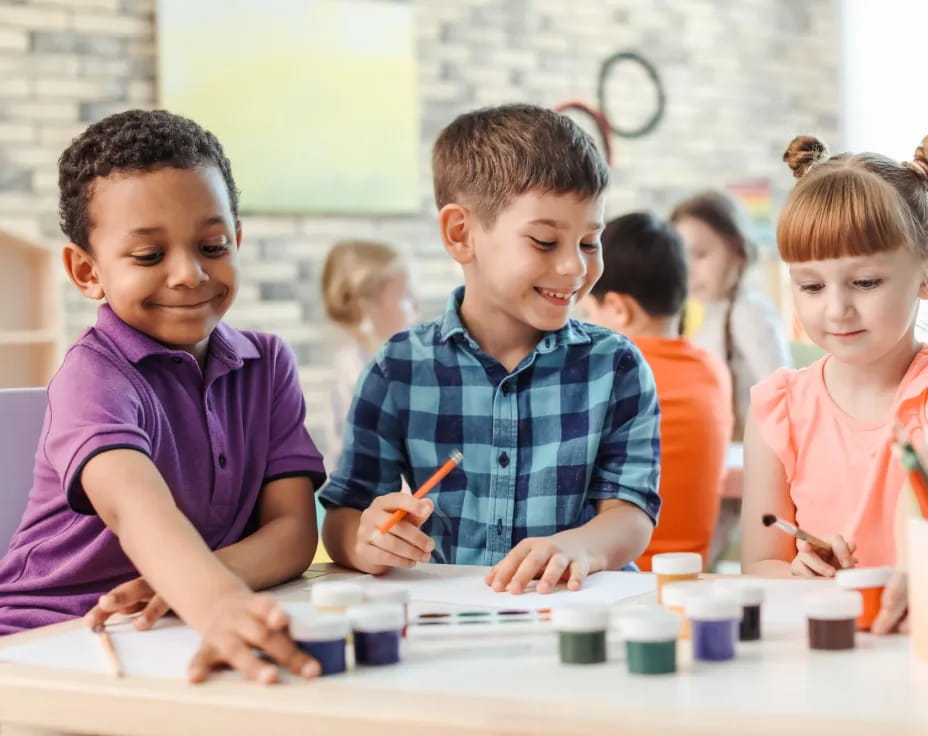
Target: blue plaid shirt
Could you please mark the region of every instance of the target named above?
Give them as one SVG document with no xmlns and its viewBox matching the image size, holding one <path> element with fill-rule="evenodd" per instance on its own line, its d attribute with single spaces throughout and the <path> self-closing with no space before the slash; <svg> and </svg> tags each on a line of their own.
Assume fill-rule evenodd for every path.
<svg viewBox="0 0 928 736">
<path fill-rule="evenodd" d="M 634 344 L 611 330 L 571 320 L 561 329 L 544 335 L 534 350 L 510 373 L 494 359 L 482 352 L 458 318 L 464 291 L 460 286 L 451 296 L 444 316 L 396 335 L 382 348 L 360 377 L 348 419 L 340 465 L 320 494 L 323 505 L 366 509 L 376 496 L 400 490 L 402 476 L 413 489 L 425 482 L 455 447 L 463 451 L 463 461 L 429 495 L 436 509 L 422 528 L 435 542 L 432 562 L 483 565 L 494 565 L 525 537 L 542 537 L 582 525 L 594 517 L 599 499 L 621 499 L 639 507 L 656 523 L 659 507 L 659 411 L 653 375 Z"/>
</svg>

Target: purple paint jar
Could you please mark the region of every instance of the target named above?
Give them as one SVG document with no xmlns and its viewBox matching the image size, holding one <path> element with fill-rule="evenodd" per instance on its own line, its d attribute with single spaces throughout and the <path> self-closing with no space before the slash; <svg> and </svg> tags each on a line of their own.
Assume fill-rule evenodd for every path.
<svg viewBox="0 0 928 736">
<path fill-rule="evenodd" d="M 316 614 L 290 620 L 290 633 L 298 647 L 319 662 L 322 675 L 337 674 L 346 671 L 346 640 L 350 632 L 350 622 L 346 616 L 337 614 Z"/>
<path fill-rule="evenodd" d="M 686 600 L 686 613 L 691 625 L 691 635 L 694 659 L 705 661 L 725 661 L 733 659 L 735 655 L 735 641 L 738 624 L 742 616 L 741 607 L 738 601 L 730 597 L 713 594 L 702 596 L 695 596 Z"/>
<path fill-rule="evenodd" d="M 374 666 L 394 664 L 400 660 L 399 648 L 401 635 L 405 620 L 404 607 L 397 603 L 373 603 L 353 606 L 347 610 L 353 632 L 355 660 L 356 664 Z"/>
</svg>

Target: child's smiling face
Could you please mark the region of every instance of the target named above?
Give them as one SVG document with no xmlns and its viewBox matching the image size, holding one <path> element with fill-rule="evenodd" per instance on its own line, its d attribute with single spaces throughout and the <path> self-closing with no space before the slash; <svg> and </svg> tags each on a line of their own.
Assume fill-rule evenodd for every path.
<svg viewBox="0 0 928 736">
<path fill-rule="evenodd" d="M 93 181 L 89 205 L 89 253 L 70 243 L 66 248 L 65 261 L 72 279 L 85 295 L 95 299 L 106 298 L 115 313 L 127 324 L 169 347 L 184 350 L 203 360 L 211 333 L 230 306 L 237 292 L 240 230 L 232 214 L 227 186 L 218 168 L 211 166 L 182 169 L 168 166 L 150 171 L 122 171 Z"/>
</svg>

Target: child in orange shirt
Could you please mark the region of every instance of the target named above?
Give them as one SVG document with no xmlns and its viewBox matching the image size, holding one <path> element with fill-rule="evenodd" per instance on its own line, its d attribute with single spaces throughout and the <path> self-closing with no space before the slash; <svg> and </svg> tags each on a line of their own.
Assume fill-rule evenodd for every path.
<svg viewBox="0 0 928 736">
<path fill-rule="evenodd" d="M 719 508 L 719 488 L 724 472 L 724 459 L 733 421 L 730 378 L 724 363 L 679 335 L 680 314 L 687 294 L 687 267 L 681 239 L 671 226 L 648 213 L 635 212 L 609 222 L 601 237 L 605 272 L 582 303 L 591 322 L 619 331 L 634 341 L 654 373 L 661 410 L 661 468 L 660 493 L 663 503 L 658 524 L 647 549 L 637 561 L 640 568 L 649 572 L 653 554 L 682 551 L 697 552 L 706 558 Z"/>
<path fill-rule="evenodd" d="M 928 152 L 923 141 L 912 162 L 903 164 L 874 153 L 827 155 L 824 145 L 813 137 L 799 137 L 791 143 L 784 156 L 799 180 L 781 215 L 777 235 L 779 254 L 789 264 L 796 312 L 809 337 L 830 354 L 803 370 L 781 370 L 752 390 L 752 410 L 746 430 L 742 565 L 748 573 L 834 576 L 836 568 L 863 565 L 892 565 L 896 560 L 893 518 L 905 471 L 891 453 L 893 420 L 897 417 L 917 443 L 923 443 L 924 413 L 912 408 L 923 406 L 928 382 L 928 349 L 915 340 L 914 329 L 918 299 L 928 297 Z M 820 536 L 831 530 L 832 554 L 821 557 L 810 547 L 761 524 L 765 513 L 773 513 Z"/>
</svg>

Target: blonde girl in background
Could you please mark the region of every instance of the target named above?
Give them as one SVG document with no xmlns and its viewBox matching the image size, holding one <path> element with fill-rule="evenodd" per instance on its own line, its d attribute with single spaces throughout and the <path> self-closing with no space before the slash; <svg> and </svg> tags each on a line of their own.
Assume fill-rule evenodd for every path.
<svg viewBox="0 0 928 736">
<path fill-rule="evenodd" d="M 899 421 L 918 446 L 924 446 L 925 397 L 928 392 L 928 350 L 914 335 L 919 298 L 928 297 L 928 157 L 924 140 L 910 163 L 902 164 L 876 153 L 828 155 L 824 145 L 814 137 L 796 137 L 783 156 L 799 180 L 780 217 L 777 233 L 778 250 L 789 268 L 796 313 L 808 336 L 829 354 L 805 369 L 779 371 L 754 389 L 745 440 L 745 483 L 742 560 L 745 571 L 757 574 L 833 576 L 838 567 L 892 565 L 896 562 L 894 522 L 905 472 L 892 453 L 893 423 Z M 831 541 L 833 553 L 820 556 L 810 546 L 763 526 L 760 518 L 770 512 Z"/>
<path fill-rule="evenodd" d="M 380 346 L 396 333 L 418 322 L 418 307 L 412 289 L 409 270 L 404 260 L 395 249 L 384 243 L 360 240 L 340 241 L 331 248 L 324 265 L 321 284 L 325 309 L 330 319 L 346 333 L 347 340 L 334 353 L 331 413 L 327 434 L 327 467 L 336 468 L 342 447 L 342 434 L 359 375 Z"/>
<path fill-rule="evenodd" d="M 756 261 L 756 248 L 745 236 L 739 224 L 734 203 L 723 194 L 711 191 L 696 195 L 678 204 L 672 211 L 670 219 L 683 239 L 688 258 L 691 297 L 700 301 L 704 310 L 702 323 L 690 337 L 691 342 L 724 361 L 731 371 L 735 422 L 732 440 L 741 442 L 745 418 L 749 409 L 751 387 L 779 368 L 792 365 L 787 337 L 782 321 L 773 304 L 761 291 L 752 288 L 745 282 L 745 271 Z"/>
</svg>

